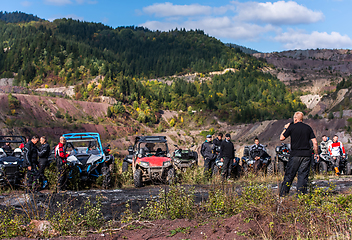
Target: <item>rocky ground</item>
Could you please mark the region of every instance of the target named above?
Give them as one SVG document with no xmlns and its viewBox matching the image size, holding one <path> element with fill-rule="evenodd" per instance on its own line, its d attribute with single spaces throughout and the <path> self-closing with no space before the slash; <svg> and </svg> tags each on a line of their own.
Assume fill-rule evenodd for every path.
<svg viewBox="0 0 352 240">
<path fill-rule="evenodd" d="M 97 234 L 92 234 L 82 237 L 59 237 L 53 239 L 164 239 L 248 239 L 248 233 L 258 236 L 265 234 L 262 228 L 267 227 L 267 222 L 271 220 L 259 215 L 255 221 L 245 221 L 246 217 L 246 213 L 242 213 L 226 219 L 220 219 L 213 217 L 198 218 L 194 220 L 179 219 L 175 220 L 159 220 L 151 222 L 147 221 L 134 221 L 111 230 Z M 64 193 L 55 194 L 49 191 L 44 191 L 34 195 L 26 195 L 20 191 L 8 193 L 3 193 L 0 197 L 0 209 L 12 206 L 19 212 L 30 211 L 30 206 L 36 206 L 42 210 L 55 209 L 55 204 L 59 202 L 63 203 L 68 202 L 76 208 L 80 208 L 85 200 L 90 199 L 95 204 L 98 197 L 102 202 L 102 211 L 106 220 L 119 220 L 122 212 L 126 209 L 125 204 L 129 203 L 133 212 L 137 213 L 142 206 L 145 206 L 147 201 L 154 199 L 158 196 L 160 189 L 168 190 L 168 186 L 162 185 L 156 186 L 152 185 L 148 185 L 139 189 L 134 188 L 105 190 L 68 191 Z M 333 186 L 336 194 L 349 191 L 352 186 L 352 176 L 329 177 L 319 176 L 313 183 L 316 187 L 328 190 Z M 208 196 L 208 190 L 213 186 L 207 185 L 185 186 L 187 188 L 194 187 L 196 194 L 195 202 L 199 203 L 206 200 Z M 275 230 L 285 232 L 295 231 L 298 229 L 292 229 L 288 226 L 283 226 Z M 277 191 L 278 187 L 277 183 L 267 184 L 273 191 Z M 225 186 L 231 188 L 234 187 L 240 191 L 240 187 L 234 182 Z M 291 194 L 295 194 L 295 183 L 292 188 Z M 29 238 L 18 237 L 17 239 L 27 239 Z M 279 236 L 280 232 L 276 232 Z"/>
</svg>

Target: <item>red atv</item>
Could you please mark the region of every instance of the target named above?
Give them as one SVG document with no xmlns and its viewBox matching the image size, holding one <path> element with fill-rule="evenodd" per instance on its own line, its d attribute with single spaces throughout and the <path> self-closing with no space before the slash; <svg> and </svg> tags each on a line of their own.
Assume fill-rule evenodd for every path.
<svg viewBox="0 0 352 240">
<path fill-rule="evenodd" d="M 175 171 L 171 160 L 171 156 L 168 150 L 167 140 L 165 136 L 139 136 L 135 138 L 134 151 L 132 166 L 134 179 L 134 183 L 135 187 L 141 187 L 143 183 L 149 181 L 153 181 L 172 184 L 175 176 Z"/>
</svg>

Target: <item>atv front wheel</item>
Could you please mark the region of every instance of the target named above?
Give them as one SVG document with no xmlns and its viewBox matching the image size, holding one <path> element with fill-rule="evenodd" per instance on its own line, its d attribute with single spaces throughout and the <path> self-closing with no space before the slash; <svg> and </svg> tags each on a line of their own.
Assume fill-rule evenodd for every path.
<svg viewBox="0 0 352 240">
<path fill-rule="evenodd" d="M 127 172 L 128 170 L 128 162 L 123 161 L 122 168 L 122 172 Z"/>
<path fill-rule="evenodd" d="M 213 171 L 213 176 L 217 176 L 217 175 L 221 174 L 221 169 L 219 169 L 219 167 L 215 164 Z"/>
<path fill-rule="evenodd" d="M 275 171 L 275 162 L 273 159 L 267 167 L 267 175 L 271 175 L 270 176 L 274 175 Z"/>
<path fill-rule="evenodd" d="M 141 169 L 136 169 L 136 170 L 134 174 L 134 183 L 135 187 L 140 188 L 138 187 L 142 187 L 142 173 Z"/>
<path fill-rule="evenodd" d="M 347 162 L 346 165 L 344 172 L 345 175 L 351 175 L 351 163 L 349 162 Z"/>
<path fill-rule="evenodd" d="M 167 178 L 166 180 L 169 185 L 172 185 L 174 183 L 175 179 L 175 170 L 173 167 L 169 169 L 167 173 Z"/>
<path fill-rule="evenodd" d="M 278 173 L 284 175 L 285 173 L 285 166 L 284 162 L 279 160 L 278 163 Z"/>
<path fill-rule="evenodd" d="M 110 187 L 111 181 L 111 165 L 114 163 L 111 163 L 108 167 L 105 163 L 104 166 L 102 168 L 102 173 L 104 177 L 103 181 L 102 186 L 104 189 L 108 189 Z"/>
<path fill-rule="evenodd" d="M 326 174 L 328 170 L 326 162 L 322 161 L 320 161 L 319 166 L 319 173 L 322 174 Z"/>
</svg>

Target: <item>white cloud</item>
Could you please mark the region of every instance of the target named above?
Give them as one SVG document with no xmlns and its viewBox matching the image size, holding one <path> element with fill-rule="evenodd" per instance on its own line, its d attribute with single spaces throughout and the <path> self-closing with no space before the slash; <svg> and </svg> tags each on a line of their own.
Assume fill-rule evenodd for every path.
<svg viewBox="0 0 352 240">
<path fill-rule="evenodd" d="M 237 7 L 236 11 L 238 14 L 237 19 L 244 21 L 256 21 L 268 23 L 277 25 L 288 24 L 304 24 L 313 23 L 324 20 L 324 14 L 319 11 L 314 11 L 303 6 L 293 1 L 278 1 L 273 3 L 271 2 L 262 3 L 258 2 L 245 2 L 247 3 L 231 2 Z"/>
<path fill-rule="evenodd" d="M 44 4 L 45 3 L 49 5 L 64 6 L 62 5 L 72 4 L 72 1 L 70 0 L 44 0 Z"/>
<path fill-rule="evenodd" d="M 228 17 L 219 17 L 217 18 L 204 18 L 200 20 L 194 21 L 189 20 L 181 23 L 173 22 L 149 21 L 140 25 L 148 28 L 152 30 L 159 30 L 166 31 L 171 30 L 176 28 L 195 29 L 200 29 L 205 31 L 205 33 L 218 38 L 244 39 L 251 41 L 256 41 L 260 39 L 260 35 L 272 31 L 276 31 L 277 28 L 270 25 L 261 26 L 254 24 L 243 23 L 239 24 L 234 21 Z"/>
<path fill-rule="evenodd" d="M 340 33 L 336 32 L 331 32 L 331 34 L 325 32 L 321 32 L 313 31 L 312 33 L 308 33 L 303 30 L 296 30 L 290 29 L 289 31 L 281 34 L 275 37 L 274 39 L 284 44 L 285 49 L 304 49 L 327 48 L 343 48 L 352 47 L 352 40 L 349 36 L 345 35 L 341 35 Z"/>
<path fill-rule="evenodd" d="M 32 2 L 28 1 L 22 1 L 20 4 L 25 7 L 28 7 L 32 5 Z"/>
<path fill-rule="evenodd" d="M 184 16 L 206 15 L 207 15 L 211 14 L 212 10 L 212 8 L 208 6 L 203 6 L 198 4 L 184 5 L 175 5 L 169 2 L 165 2 L 167 3 L 156 3 L 152 5 L 143 8 L 143 12 L 159 17 L 163 17 Z"/>
</svg>

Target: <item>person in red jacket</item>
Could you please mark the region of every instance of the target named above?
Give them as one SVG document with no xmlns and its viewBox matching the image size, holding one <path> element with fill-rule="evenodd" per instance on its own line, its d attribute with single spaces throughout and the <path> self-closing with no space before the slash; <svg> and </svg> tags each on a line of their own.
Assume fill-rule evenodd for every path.
<svg viewBox="0 0 352 240">
<path fill-rule="evenodd" d="M 335 174 L 336 175 L 338 176 L 340 173 L 339 168 L 341 156 L 343 157 L 341 158 L 345 158 L 346 154 L 345 153 L 345 149 L 342 143 L 338 141 L 338 137 L 336 134 L 333 138 L 333 142 L 328 146 L 328 150 L 334 164 Z"/>
<path fill-rule="evenodd" d="M 61 135 L 59 144 L 55 147 L 55 156 L 58 172 L 58 191 L 63 191 L 66 189 L 67 175 L 67 159 L 70 154 L 70 152 L 66 152 L 65 143 L 66 145 L 66 139 L 62 136 Z"/>
</svg>

